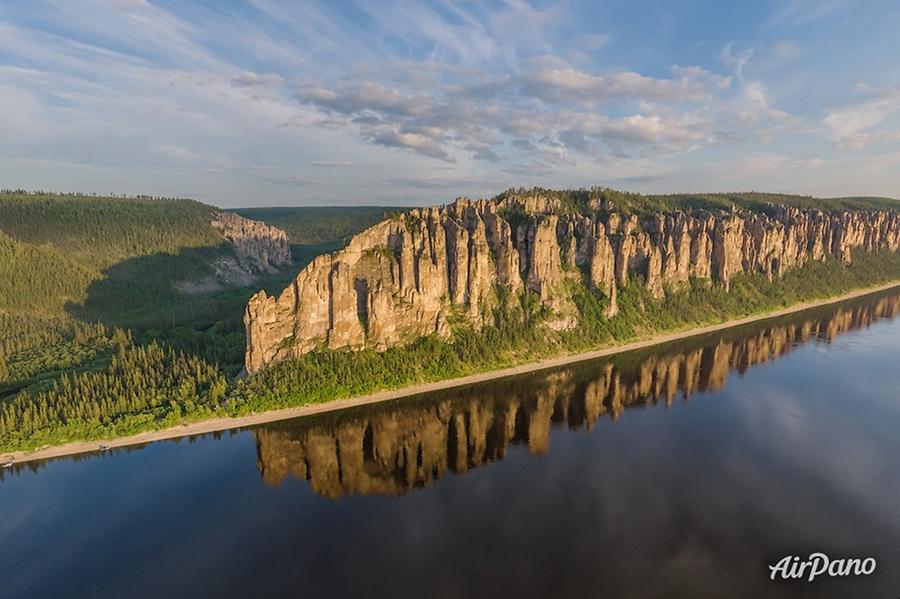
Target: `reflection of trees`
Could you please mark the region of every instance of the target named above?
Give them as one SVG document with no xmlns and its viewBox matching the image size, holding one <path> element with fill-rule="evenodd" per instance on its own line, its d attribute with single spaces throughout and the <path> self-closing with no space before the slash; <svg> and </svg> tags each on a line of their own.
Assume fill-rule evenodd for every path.
<svg viewBox="0 0 900 599">
<path fill-rule="evenodd" d="M 259 469 L 266 483 L 278 485 L 288 475 L 307 479 L 316 492 L 331 498 L 353 493 L 395 495 L 426 485 L 449 471 L 461 473 L 491 461 L 502 459 L 511 444 L 526 445 L 533 454 L 548 452 L 550 426 L 590 427 L 606 413 L 614 419 L 627 407 L 665 402 L 668 407 L 680 394 L 686 399 L 694 392 L 721 390 L 732 369 L 742 373 L 749 367 L 787 354 L 792 348 L 814 339 L 829 341 L 844 332 L 869 325 L 877 319 L 900 313 L 900 295 L 848 307 L 841 307 L 812 316 L 790 318 L 766 326 L 726 331 L 714 339 L 708 337 L 610 359 L 473 387 L 451 390 L 418 399 L 409 399 L 382 406 L 267 426 L 256 431 Z"/>
</svg>

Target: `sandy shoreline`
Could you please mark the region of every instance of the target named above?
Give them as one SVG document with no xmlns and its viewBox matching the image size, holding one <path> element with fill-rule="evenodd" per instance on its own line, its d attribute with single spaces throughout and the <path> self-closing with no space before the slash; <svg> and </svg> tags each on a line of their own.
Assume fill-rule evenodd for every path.
<svg viewBox="0 0 900 599">
<path fill-rule="evenodd" d="M 717 331 L 825 305 L 836 303 L 900 286 L 900 279 L 890 283 L 875 287 L 860 289 L 840 296 L 818 301 L 800 303 L 790 307 L 762 314 L 692 329 L 660 335 L 644 340 L 578 354 L 568 355 L 499 370 L 431 383 L 412 386 L 318 404 L 271 411 L 234 418 L 224 417 L 108 440 L 69 443 L 28 452 L 12 452 L 0 454 L 0 463 L 11 461 L 19 463 L 95 451 L 102 445 L 111 448 L 115 448 L 226 430 L 333 411 L 415 395 L 522 374 L 639 349 Z"/>
</svg>

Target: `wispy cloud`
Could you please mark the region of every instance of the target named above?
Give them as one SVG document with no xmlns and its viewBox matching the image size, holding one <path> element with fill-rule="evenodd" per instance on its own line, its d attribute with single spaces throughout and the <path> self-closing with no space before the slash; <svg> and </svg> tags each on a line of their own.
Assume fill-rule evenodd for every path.
<svg viewBox="0 0 900 599">
<path fill-rule="evenodd" d="M 521 182 L 570 185 L 614 180 L 649 187 L 669 183 L 705 164 L 719 164 L 723 181 L 753 172 L 799 177 L 820 158 L 822 146 L 841 155 L 848 149 L 885 157 L 862 183 L 897 189 L 899 176 L 892 174 L 891 145 L 899 139 L 900 69 L 884 58 L 877 78 L 859 69 L 900 49 L 887 28 L 896 9 L 886 2 L 841 20 L 842 36 L 809 35 L 849 10 L 850 4 L 834 0 L 781 2 L 772 13 L 754 6 L 757 27 L 739 32 L 659 6 L 652 10 L 574 2 L 566 6 L 515 0 L 500 2 L 299 2 L 255 0 L 216 5 L 129 0 L 38 0 L 0 5 L 0 177 L 16 186 L 66 188 L 93 184 L 156 193 L 190 190 L 237 203 L 258 197 L 260 202 L 357 198 L 373 187 L 411 198 L 443 198 L 458 182 L 477 181 L 469 189 Z M 648 16 L 677 27 L 677 37 L 663 28 L 637 45 L 633 32 L 651 27 Z M 879 82 L 877 87 L 854 88 L 859 79 Z M 753 44 L 716 36 L 720 30 Z M 365 166 L 364 176 L 350 169 Z"/>
<path fill-rule="evenodd" d="M 847 0 L 786 0 L 776 3 L 775 8 L 764 24 L 768 26 L 806 25 L 824 19 L 837 16 L 853 6 L 854 2 Z"/>
<path fill-rule="evenodd" d="M 831 110 L 824 117 L 823 122 L 830 131 L 832 139 L 840 148 L 857 149 L 875 141 L 888 139 L 895 140 L 900 139 L 900 129 L 877 128 L 893 114 L 900 112 L 900 88 L 889 88 L 878 90 L 866 89 L 867 99 L 856 103 Z"/>
</svg>

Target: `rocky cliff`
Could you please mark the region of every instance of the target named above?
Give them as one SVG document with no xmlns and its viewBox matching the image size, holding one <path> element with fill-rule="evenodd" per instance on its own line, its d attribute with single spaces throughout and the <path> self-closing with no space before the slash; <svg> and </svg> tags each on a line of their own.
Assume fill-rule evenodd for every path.
<svg viewBox="0 0 900 599">
<path fill-rule="evenodd" d="M 271 274 L 291 262 L 290 245 L 287 232 L 259 221 L 249 219 L 231 212 L 218 212 L 213 215 L 211 224 L 232 247 L 240 265 L 248 271 Z"/>
<path fill-rule="evenodd" d="M 344 250 L 314 259 L 276 299 L 261 291 L 250 300 L 244 317 L 247 336 L 246 369 L 252 373 L 266 365 L 301 355 L 318 347 L 383 349 L 425 335 L 451 336 L 450 321 L 465 322 L 476 328 L 492 322 L 492 309 L 511 294 L 534 293 L 550 315 L 543 324 L 558 331 L 576 326 L 578 315 L 568 290 L 570 282 L 582 282 L 607 296 L 607 318 L 617 315 L 617 289 L 629 284 L 642 284 L 659 299 L 687 284 L 690 279 L 704 279 L 728 288 L 734 275 L 745 271 L 777 278 L 789 270 L 830 255 L 849 265 L 854 251 L 897 251 L 900 247 L 900 212 L 887 210 L 826 212 L 776 206 L 769 214 L 734 209 L 663 212 L 642 217 L 616 213 L 612 205 L 568 206 L 540 195 L 510 195 L 498 200 L 458 200 L 448 206 L 415 210 L 380 223 L 354 237 Z"/>
<path fill-rule="evenodd" d="M 221 211 L 213 213 L 210 224 L 224 242 L 220 247 L 223 251 L 214 253 L 208 263 L 214 274 L 202 278 L 176 282 L 177 288 L 186 293 L 202 293 L 214 291 L 227 287 L 251 285 L 262 276 L 273 274 L 291 264 L 290 243 L 286 232 L 259 221 L 248 219 L 233 213 Z"/>
<path fill-rule="evenodd" d="M 434 395 L 430 402 L 396 404 L 379 409 L 344 413 L 340 418 L 321 421 L 306 418 L 294 424 L 272 425 L 255 431 L 260 474 L 268 484 L 279 485 L 288 475 L 308 480 L 314 492 L 333 498 L 355 493 L 399 495 L 431 483 L 448 472 L 464 472 L 503 458 L 512 445 L 524 445 L 534 454 L 548 453 L 551 426 L 591 427 L 602 417 L 616 418 L 628 408 L 663 402 L 667 407 L 680 396 L 687 400 L 693 393 L 723 389 L 730 374 L 778 358 L 813 338 L 829 342 L 842 333 L 900 313 L 900 296 L 893 295 L 872 303 L 832 310 L 824 316 L 796 318 L 751 333 L 731 330 L 713 341 L 693 340 L 681 347 L 651 353 L 638 362 L 611 360 L 539 374 L 508 384 L 501 382 Z"/>
</svg>

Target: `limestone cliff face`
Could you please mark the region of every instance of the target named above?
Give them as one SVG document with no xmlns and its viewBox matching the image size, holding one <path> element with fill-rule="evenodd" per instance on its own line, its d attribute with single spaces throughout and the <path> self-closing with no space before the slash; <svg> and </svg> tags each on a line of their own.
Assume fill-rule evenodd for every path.
<svg viewBox="0 0 900 599">
<path fill-rule="evenodd" d="M 577 311 L 567 291 L 567 281 L 582 281 L 607 296 L 607 317 L 612 318 L 618 313 L 617 288 L 631 284 L 644 284 L 654 297 L 661 298 L 696 277 L 727 287 L 738 272 L 763 273 L 770 278 L 830 254 L 849 264 L 854 251 L 897 251 L 900 247 L 900 211 L 826 212 L 779 207 L 771 216 L 743 211 L 663 212 L 644 219 L 602 211 L 570 213 L 552 199 L 532 195 L 473 201 L 464 198 L 442 208 L 417 209 L 383 222 L 355 236 L 344 250 L 316 258 L 278 298 L 260 292 L 251 299 L 244 314 L 247 334 L 246 369 L 252 373 L 273 362 L 299 356 L 318 347 L 383 349 L 427 334 L 451 335 L 448 321 L 456 319 L 477 328 L 489 323 L 502 295 L 535 293 L 550 315 L 545 325 L 560 331 L 577 325 Z"/>
<path fill-rule="evenodd" d="M 218 212 L 213 215 L 211 224 L 232 247 L 240 265 L 249 272 L 274 273 L 281 267 L 290 263 L 291 259 L 289 239 L 286 232 L 259 221 L 248 219 L 232 212 Z"/>
<path fill-rule="evenodd" d="M 333 498 L 351 494 L 400 495 L 427 485 L 449 472 L 461 473 L 504 458 L 511 446 L 522 445 L 535 455 L 549 452 L 551 426 L 592 427 L 601 417 L 618 418 L 627 408 L 662 403 L 668 406 L 678 398 L 688 399 L 693 393 L 723 389 L 731 372 L 745 372 L 751 366 L 779 358 L 812 338 L 829 342 L 842 333 L 900 313 L 900 297 L 894 295 L 872 303 L 834 310 L 825 317 L 797 318 L 749 334 L 732 331 L 711 342 L 697 342 L 663 352 L 655 351 L 637 363 L 613 360 L 534 375 L 526 382 L 494 383 L 436 396 L 426 403 L 399 403 L 376 410 L 348 412 L 336 420 L 303 419 L 292 425 L 272 425 L 255 430 L 259 471 L 267 484 L 279 485 L 288 475 L 308 480 L 314 492 Z"/>
<path fill-rule="evenodd" d="M 262 276 L 274 273 L 291 264 L 290 246 L 287 232 L 259 221 L 251 220 L 230 212 L 213 213 L 210 224 L 217 231 L 223 242 L 219 251 L 213 253 L 208 263 L 212 270 L 211 275 L 174 282 L 177 289 L 186 294 L 208 293 L 230 287 L 244 287 L 252 285 Z"/>
</svg>

